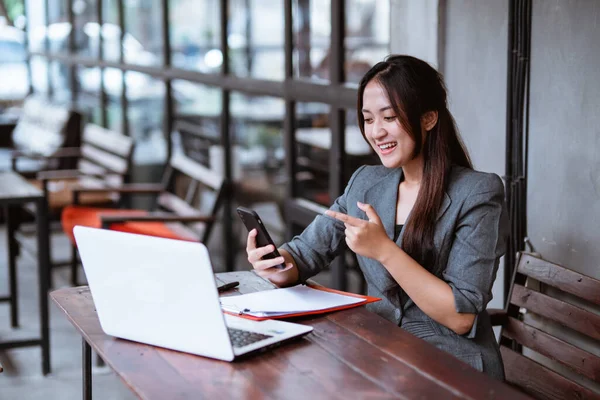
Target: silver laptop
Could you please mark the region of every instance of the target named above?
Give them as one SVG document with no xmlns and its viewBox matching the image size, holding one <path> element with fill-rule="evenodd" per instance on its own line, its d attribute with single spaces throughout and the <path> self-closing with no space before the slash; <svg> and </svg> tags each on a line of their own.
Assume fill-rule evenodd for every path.
<svg viewBox="0 0 600 400">
<path fill-rule="evenodd" d="M 208 252 L 205 246 L 200 243 L 160 238 L 100 229 L 76 226 L 74 232 L 81 259 L 102 328 L 109 335 L 171 349 L 232 362 L 237 357 L 268 348 L 312 331 L 310 326 L 273 320 L 255 321 L 224 314 L 221 309 L 218 293 Z"/>
</svg>

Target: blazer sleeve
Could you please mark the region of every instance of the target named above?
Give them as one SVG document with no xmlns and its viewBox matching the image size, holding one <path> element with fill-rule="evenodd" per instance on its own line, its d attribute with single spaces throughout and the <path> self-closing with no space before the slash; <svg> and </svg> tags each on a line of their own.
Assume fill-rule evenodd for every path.
<svg viewBox="0 0 600 400">
<path fill-rule="evenodd" d="M 299 271 L 299 282 L 304 282 L 311 277 L 318 273 L 332 262 L 334 258 L 347 248 L 344 231 L 345 229 L 344 224 L 337 220 L 326 215 L 318 215 L 313 221 L 300 235 L 296 236 L 289 242 L 282 245 L 281 248 L 289 252 L 294 259 Z M 343 194 L 336 199 L 330 210 L 344 213 L 348 212 L 347 202 L 348 196 L 356 180 L 356 178 L 364 168 L 363 166 L 353 173 Z"/>
<path fill-rule="evenodd" d="M 455 230 L 454 239 L 450 252 L 446 268 L 443 272 L 443 278 L 450 286 L 454 296 L 456 311 L 460 313 L 472 313 L 477 315 L 484 310 L 492 297 L 491 288 L 496 276 L 500 257 L 505 253 L 508 230 L 508 218 L 505 206 L 504 195 L 504 187 L 500 178 L 494 174 L 490 174 L 484 179 L 480 180 L 463 204 Z M 471 330 L 465 335 L 469 338 L 475 338 L 478 317 L 476 317 Z"/>
</svg>

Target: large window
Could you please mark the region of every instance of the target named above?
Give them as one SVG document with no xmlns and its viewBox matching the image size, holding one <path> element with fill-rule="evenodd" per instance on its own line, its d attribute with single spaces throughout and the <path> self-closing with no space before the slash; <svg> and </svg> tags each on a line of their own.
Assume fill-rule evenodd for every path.
<svg viewBox="0 0 600 400">
<path fill-rule="evenodd" d="M 50 0 L 38 2 L 25 0 L 33 92 L 47 94 L 57 101 L 74 102 L 88 114 L 88 120 L 135 137 L 134 180 L 159 180 L 162 171 L 171 151 L 181 151 L 227 179 L 231 189 L 220 216 L 222 240 L 211 254 L 215 259 L 214 264 L 234 268 L 236 264 L 235 251 L 223 251 L 244 236 L 235 223 L 234 207 L 239 203 L 258 209 L 275 237 L 283 241 L 297 227 L 307 226 L 318 211 L 330 205 L 342 192 L 348 178 L 359 164 L 377 162 L 355 123 L 356 84 L 366 70 L 389 53 L 390 0 Z M 27 58 L 16 43 L 10 43 L 16 50 L 11 53 L 18 64 Z"/>
</svg>

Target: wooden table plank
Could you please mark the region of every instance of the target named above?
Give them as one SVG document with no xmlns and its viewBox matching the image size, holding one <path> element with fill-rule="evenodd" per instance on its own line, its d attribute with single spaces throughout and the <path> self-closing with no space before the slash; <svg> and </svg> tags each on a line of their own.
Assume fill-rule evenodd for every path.
<svg viewBox="0 0 600 400">
<path fill-rule="evenodd" d="M 333 313 L 328 316 L 329 320 L 352 332 L 406 365 L 427 376 L 432 380 L 432 384 L 436 384 L 464 397 L 479 399 L 485 398 L 512 399 L 529 399 L 529 397 L 511 387 L 477 371 L 468 365 L 401 329 L 396 329 L 395 325 L 362 308 L 357 308 L 354 313 Z M 392 329 L 396 331 L 394 335 L 389 334 Z"/>
<path fill-rule="evenodd" d="M 366 398 L 432 398 L 513 399 L 528 398 L 507 385 L 492 379 L 361 307 L 316 317 L 298 318 L 295 322 L 309 324 L 315 328 L 311 334 L 275 349 L 230 363 L 110 337 L 102 332 L 88 287 L 62 289 L 53 292 L 51 296 L 92 347 L 140 398 L 149 399 L 202 397 L 224 399 L 253 398 L 261 399 Z M 236 280 L 240 281 L 240 287 L 232 292 L 243 293 L 272 288 L 269 283 L 248 272 L 233 272 L 216 276 L 219 284 Z"/>
</svg>

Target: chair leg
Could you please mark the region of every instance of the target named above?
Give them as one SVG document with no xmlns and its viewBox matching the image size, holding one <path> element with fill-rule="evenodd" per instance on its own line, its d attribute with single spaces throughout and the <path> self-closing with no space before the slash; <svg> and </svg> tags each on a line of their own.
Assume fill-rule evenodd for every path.
<svg viewBox="0 0 600 400">
<path fill-rule="evenodd" d="M 74 287 L 78 285 L 78 260 L 77 247 L 74 245 L 72 245 L 71 258 L 71 283 Z"/>
</svg>

